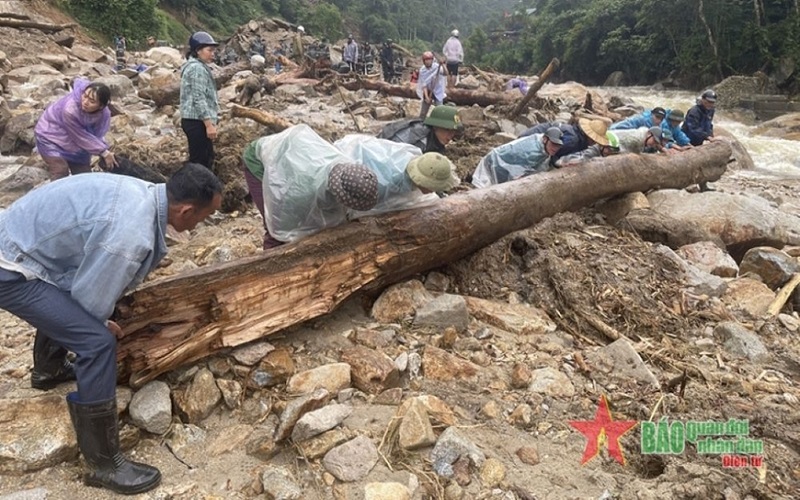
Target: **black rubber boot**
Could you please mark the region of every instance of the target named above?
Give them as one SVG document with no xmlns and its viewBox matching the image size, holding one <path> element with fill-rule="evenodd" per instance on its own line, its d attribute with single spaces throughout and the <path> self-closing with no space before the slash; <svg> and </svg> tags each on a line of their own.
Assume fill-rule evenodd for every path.
<svg viewBox="0 0 800 500">
<path fill-rule="evenodd" d="M 51 340 L 46 335 L 42 334 L 37 330 L 33 350 L 34 365 L 31 376 L 31 386 L 36 389 L 47 390 L 54 388 L 58 383 L 75 380 L 74 364 L 67 359 L 68 351 Z"/>
<path fill-rule="evenodd" d="M 67 396 L 69 411 L 77 436 L 78 445 L 91 470 L 84 478 L 86 485 L 106 488 L 121 494 L 137 494 L 153 489 L 160 483 L 161 473 L 157 468 L 144 464 L 128 460 L 120 452 L 116 399 L 90 404 L 77 403 L 77 393 L 73 392 Z"/>
</svg>

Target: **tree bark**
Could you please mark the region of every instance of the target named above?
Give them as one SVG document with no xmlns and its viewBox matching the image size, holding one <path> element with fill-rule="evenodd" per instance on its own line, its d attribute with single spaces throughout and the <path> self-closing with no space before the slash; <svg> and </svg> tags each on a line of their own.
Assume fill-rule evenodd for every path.
<svg viewBox="0 0 800 500">
<path fill-rule="evenodd" d="M 483 107 L 499 104 L 511 104 L 517 101 L 515 94 L 501 92 L 493 92 L 474 90 L 470 90 L 455 88 L 449 88 L 447 91 L 447 99 L 458 105 L 468 106 L 477 104 Z M 341 86 L 346 89 L 352 91 L 362 89 L 372 90 L 384 93 L 390 96 L 401 97 L 412 99 L 418 99 L 415 87 L 408 84 L 404 85 L 394 85 L 379 80 L 357 79 L 349 82 L 342 83 Z"/>
<path fill-rule="evenodd" d="M 677 155 L 623 155 L 608 157 L 589 166 L 570 167 L 495 186 L 450 196 L 426 207 L 356 221 L 268 251 L 259 255 L 192 271 L 144 286 L 119 301 L 115 318 L 125 332 L 117 347 L 121 373 L 135 388 L 178 366 L 207 356 L 222 349 L 255 340 L 301 322 L 328 313 L 357 290 L 376 289 L 461 258 L 509 234 L 562 211 L 573 210 L 614 195 L 663 188 L 679 188 L 704 181 L 715 181 L 724 173 L 732 148 L 721 140 Z"/>
<path fill-rule="evenodd" d="M 557 58 L 553 58 L 548 65 L 539 76 L 539 79 L 529 88 L 528 92 L 513 111 L 510 117 L 513 119 L 519 116 L 528 106 L 530 101 L 558 67 L 560 63 Z"/>
<path fill-rule="evenodd" d="M 20 29 L 25 28 L 30 28 L 39 30 L 46 33 L 55 33 L 65 29 L 75 27 L 74 23 L 62 25 L 58 25 L 24 20 L 20 20 L 8 18 L 0 18 L 0 26 Z"/>
<path fill-rule="evenodd" d="M 149 99 L 155 102 L 156 106 L 161 106 L 178 103 L 180 98 L 180 82 L 168 85 L 162 88 L 157 88 L 149 87 L 138 91 L 139 97 L 145 99 Z M 237 63 L 227 66 L 213 72 L 214 81 L 218 88 L 232 78 L 236 73 L 250 68 L 249 61 L 242 61 Z"/>
</svg>

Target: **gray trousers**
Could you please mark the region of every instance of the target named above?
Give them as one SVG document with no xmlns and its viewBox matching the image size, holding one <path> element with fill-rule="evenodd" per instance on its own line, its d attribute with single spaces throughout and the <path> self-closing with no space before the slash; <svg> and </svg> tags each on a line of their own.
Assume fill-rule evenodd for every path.
<svg viewBox="0 0 800 500">
<path fill-rule="evenodd" d="M 103 322 L 89 314 L 69 293 L 41 280 L 26 280 L 21 274 L 0 268 L 0 307 L 26 321 L 55 343 L 76 354 L 75 367 L 79 400 L 86 405 L 110 400 L 115 397 L 116 381 L 116 338 Z"/>
</svg>

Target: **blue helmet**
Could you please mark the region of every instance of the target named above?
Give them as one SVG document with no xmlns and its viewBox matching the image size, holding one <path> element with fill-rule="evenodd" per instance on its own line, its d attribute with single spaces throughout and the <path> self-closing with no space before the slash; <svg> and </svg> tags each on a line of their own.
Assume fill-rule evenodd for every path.
<svg viewBox="0 0 800 500">
<path fill-rule="evenodd" d="M 190 51 L 194 52 L 198 50 L 204 46 L 217 46 L 219 45 L 208 32 L 203 31 L 199 31 L 192 34 L 189 40 L 189 47 Z"/>
</svg>

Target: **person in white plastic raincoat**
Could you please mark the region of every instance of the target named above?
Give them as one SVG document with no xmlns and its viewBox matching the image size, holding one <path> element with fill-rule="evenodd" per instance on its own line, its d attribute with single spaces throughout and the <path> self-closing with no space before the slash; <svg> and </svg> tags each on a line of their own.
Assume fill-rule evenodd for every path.
<svg viewBox="0 0 800 500">
<path fill-rule="evenodd" d="M 562 137 L 564 133 L 557 127 L 551 127 L 544 133 L 522 137 L 493 149 L 480 161 L 473 175 L 472 184 L 479 188 L 514 180 L 534 174 L 551 170 L 550 159 L 556 154 L 563 144 Z"/>
<path fill-rule="evenodd" d="M 296 125 L 278 134 L 260 138 L 250 143 L 244 151 L 245 179 L 254 202 L 264 217 L 267 231 L 264 240 L 265 249 L 287 242 L 293 242 L 326 228 L 332 227 L 363 215 L 403 209 L 433 202 L 439 198 L 429 193 L 453 189 L 460 181 L 453 172 L 454 168 L 451 162 L 438 153 L 422 154 L 420 150 L 413 146 L 364 135 L 349 135 L 332 145 L 306 125 Z M 355 193 L 358 203 L 353 203 L 344 196 L 359 183 L 342 183 L 339 196 L 331 197 L 331 186 L 340 184 L 333 176 L 339 165 L 359 166 L 359 176 L 374 178 L 374 194 L 357 188 Z"/>
</svg>

